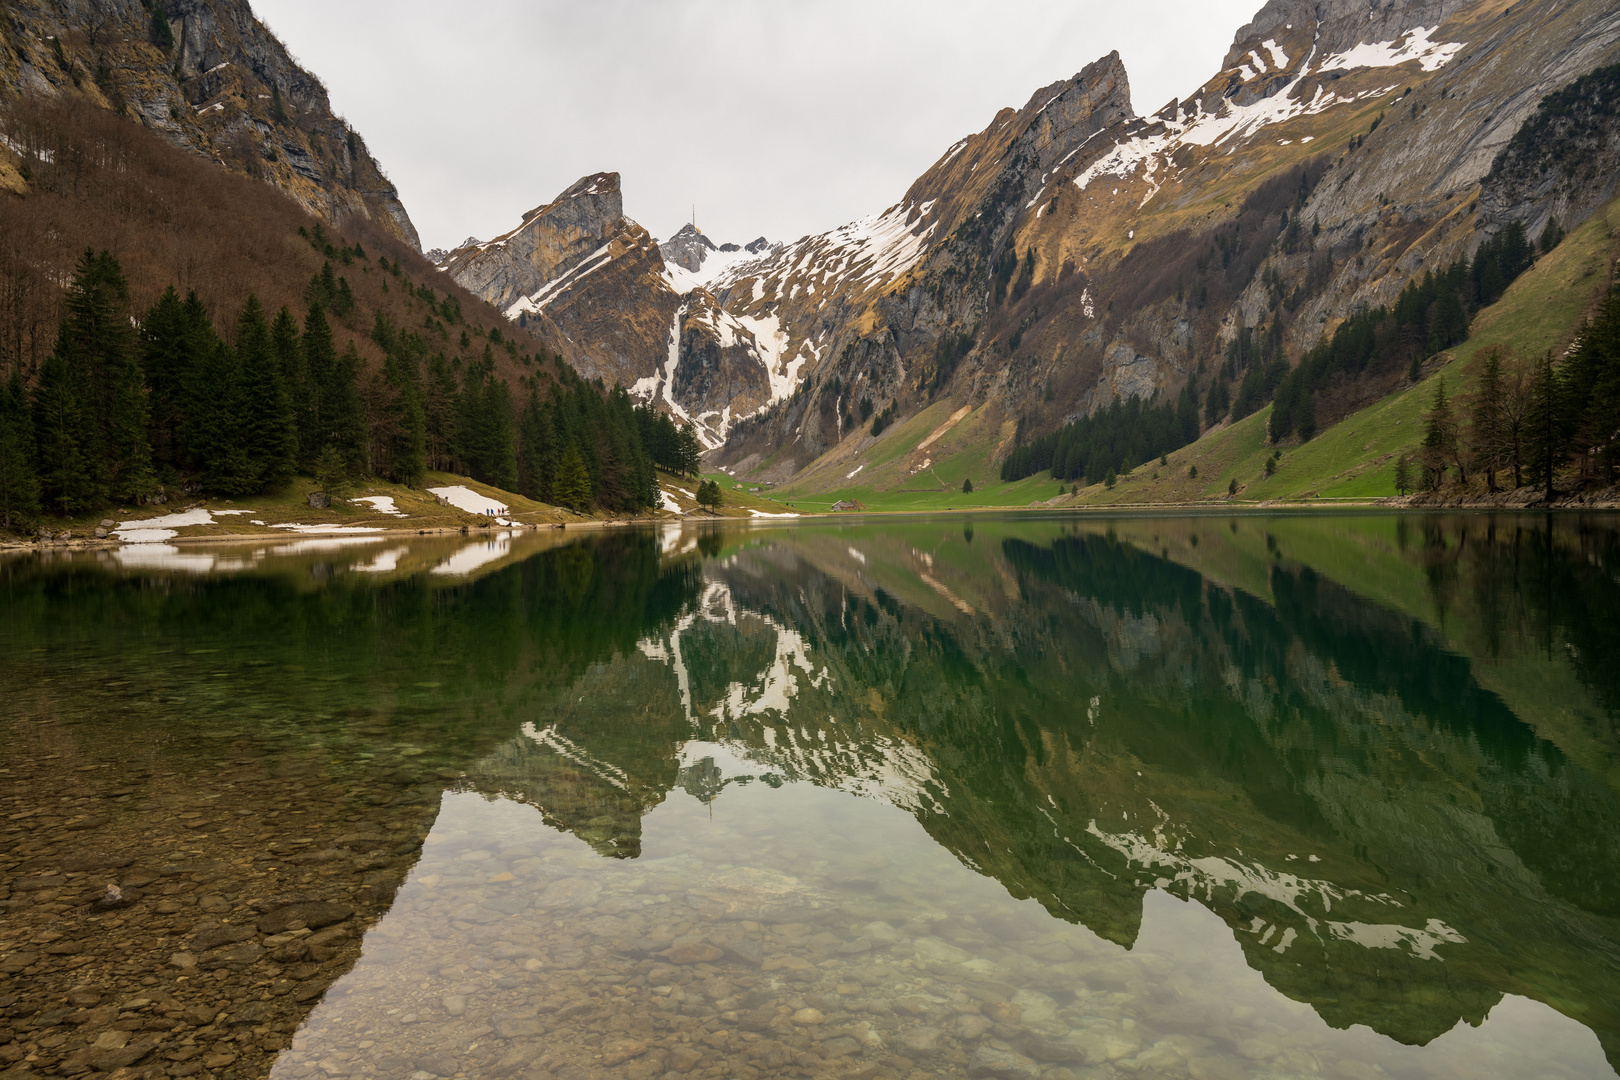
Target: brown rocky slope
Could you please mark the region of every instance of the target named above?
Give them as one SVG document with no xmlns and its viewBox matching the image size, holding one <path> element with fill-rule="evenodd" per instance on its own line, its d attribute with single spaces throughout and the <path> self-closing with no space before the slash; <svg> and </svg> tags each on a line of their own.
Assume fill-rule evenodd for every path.
<svg viewBox="0 0 1620 1080">
<path fill-rule="evenodd" d="M 370 219 L 415 250 L 421 250 L 418 235 L 394 187 L 355 130 L 333 112 L 324 85 L 293 59 L 281 42 L 253 14 L 247 0 L 169 0 L 155 8 L 140 0 L 17 0 L 6 5 L 6 18 L 0 22 L 0 100 L 27 94 L 82 97 L 111 108 L 157 132 L 174 145 L 194 151 L 231 169 L 272 183 L 312 213 L 341 228 L 355 216 Z M 12 170 L 0 166 L 0 188 L 16 188 L 18 179 Z"/>
</svg>

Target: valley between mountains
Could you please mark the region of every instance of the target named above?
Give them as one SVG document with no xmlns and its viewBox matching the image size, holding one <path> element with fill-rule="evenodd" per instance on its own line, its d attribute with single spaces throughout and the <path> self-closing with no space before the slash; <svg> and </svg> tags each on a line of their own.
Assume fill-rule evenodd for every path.
<svg viewBox="0 0 1620 1080">
<path fill-rule="evenodd" d="M 10 100 L 90 103 L 141 124 L 176 152 L 270 184 L 338 236 L 391 245 L 387 274 L 407 273 L 407 304 L 428 298 L 426 317 L 366 297 L 336 332 L 354 348 L 358 398 L 371 410 L 341 450 L 352 475 L 413 483 L 416 463 L 586 513 L 643 513 L 669 501 L 671 486 L 643 491 L 655 466 L 681 474 L 690 465 L 622 440 L 654 441 L 652 416 L 691 430 L 708 474 L 799 510 L 1411 497 L 1421 500 L 1608 500 L 1620 463 L 1614 378 L 1615 185 L 1620 169 L 1620 12 L 1604 0 L 1270 0 L 1235 34 L 1222 66 L 1188 97 L 1139 113 L 1119 53 L 1106 53 L 958 140 L 894 202 L 844 226 L 800 238 L 709 238 L 695 222 L 660 241 L 626 212 L 636 195 L 609 163 L 528 212 L 504 234 L 419 256 L 415 227 L 358 133 L 332 113 L 319 79 L 300 68 L 240 0 L 117 1 L 105 16 L 95 4 L 34 0 L 15 7 L 0 63 Z M 108 235 L 43 231 L 4 271 L 13 309 L 35 311 L 7 345 L 6 366 L 32 385 L 62 302 L 37 300 L 41 278 L 65 282 L 82 247 L 117 242 Z M 613 436 L 585 438 L 544 409 L 563 385 L 623 389 Z M 54 160 L 14 122 L 0 153 L 0 182 L 27 204 Z M 133 284 L 142 304 L 156 299 L 165 272 L 215 310 L 241 301 L 176 255 Z M 1540 451 L 1500 417 L 1527 415 L 1543 357 L 1561 405 Z M 433 411 L 431 359 L 439 356 L 445 395 L 495 396 Z M 559 495 L 558 476 L 572 445 L 590 482 Z M 312 476 L 322 444 L 300 442 L 296 467 Z M 473 447 L 468 425 L 496 429 L 494 449 Z M 195 490 L 183 452 L 168 486 Z M 1492 355 L 1487 407 L 1472 388 Z"/>
<path fill-rule="evenodd" d="M 1137 115 L 1123 62 L 1111 52 L 952 145 L 892 206 L 835 230 L 786 242 L 717 245 L 691 225 L 660 245 L 624 212 L 618 174 L 587 176 L 504 235 L 437 255 L 442 271 L 522 324 L 544 315 L 569 337 L 580 371 L 622 384 L 695 426 L 715 465 L 802 496 L 857 488 L 867 499 L 933 488 L 956 495 L 965 479 L 984 489 L 1015 446 L 1121 403 L 1190 402 L 1191 424 L 1162 443 L 1106 464 L 1122 473 L 1255 414 L 1289 367 L 1358 311 L 1396 303 L 1409 285 L 1458 262 L 1508 230 L 1529 239 L 1578 230 L 1613 197 L 1619 161 L 1615 115 L 1586 128 L 1579 154 L 1555 140 L 1505 153 L 1545 98 L 1620 56 L 1620 13 L 1600 2 L 1271 2 L 1237 32 L 1222 69 L 1186 99 Z M 1312 388 L 1310 434 L 1428 376 L 1455 355 L 1442 338 L 1417 343 L 1394 362 L 1341 372 Z M 1601 255 L 1576 304 L 1534 344 L 1563 351 L 1612 280 L 1614 263 Z M 1260 388 L 1228 405 L 1253 370 Z M 1292 431 L 1270 441 L 1291 450 L 1304 439 Z M 1095 467 L 1056 479 L 1104 480 Z"/>
</svg>

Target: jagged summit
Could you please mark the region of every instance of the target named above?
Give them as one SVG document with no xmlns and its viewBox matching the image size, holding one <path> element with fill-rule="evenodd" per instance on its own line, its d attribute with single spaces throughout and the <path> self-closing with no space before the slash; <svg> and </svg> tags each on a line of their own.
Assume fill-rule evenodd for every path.
<svg viewBox="0 0 1620 1080">
<path fill-rule="evenodd" d="M 1248 376 L 1249 352 L 1227 363 L 1233 342 L 1259 333 L 1286 368 L 1358 306 L 1388 304 L 1414 276 L 1468 254 L 1504 220 L 1534 222 L 1586 212 L 1594 199 L 1553 192 L 1536 156 L 1485 194 L 1479 186 L 1497 153 L 1541 97 L 1620 55 L 1611 0 L 1522 0 L 1511 7 L 1468 0 L 1270 0 L 1237 34 L 1223 66 L 1187 98 L 1138 116 L 1123 61 L 1111 51 L 953 144 L 886 210 L 789 244 L 719 244 L 690 224 L 659 244 L 622 216 L 615 177 L 588 178 L 456 267 L 457 280 L 519 316 L 549 314 L 603 373 L 697 424 L 705 442 L 727 441 L 716 462 L 781 481 L 805 471 L 834 487 L 858 474 L 900 483 L 954 450 L 951 435 L 903 457 L 866 457 L 888 422 L 950 403 L 942 417 L 973 414 L 978 450 L 999 463 L 1021 436 L 1093 414 L 1114 400 L 1196 398 L 1206 425 L 1222 410 L 1203 406 L 1217 380 Z M 511 260 L 514 243 L 541 225 L 574 243 L 569 258 L 529 266 L 521 293 L 503 291 L 499 274 L 480 281 L 477 266 Z M 562 229 L 592 199 L 603 206 L 598 227 Z M 1321 403 L 1324 417 L 1377 386 L 1368 384 Z"/>
<path fill-rule="evenodd" d="M 709 253 L 716 251 L 716 245 L 692 224 L 686 224 L 669 239 L 660 242 L 660 249 L 666 264 L 674 264 L 694 273 L 700 270 Z M 717 250 L 738 250 L 735 245 L 726 245 Z"/>
<path fill-rule="evenodd" d="M 579 265 L 633 222 L 624 217 L 619 173 L 607 172 L 586 175 L 548 203 L 526 212 L 520 226 L 483 244 L 472 237 L 440 264 L 459 282 L 504 311 Z"/>
</svg>

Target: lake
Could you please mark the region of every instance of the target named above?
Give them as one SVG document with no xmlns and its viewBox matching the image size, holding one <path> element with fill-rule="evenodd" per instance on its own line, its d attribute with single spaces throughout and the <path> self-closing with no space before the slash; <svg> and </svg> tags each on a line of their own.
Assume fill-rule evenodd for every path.
<svg viewBox="0 0 1620 1080">
<path fill-rule="evenodd" d="M 1291 516 L 953 516 L 411 538 L 309 538 L 282 545 L 151 545 L 0 560 L 0 913 L 0 1070 L 5 1076 L 514 1078 L 544 1080 L 806 1077 L 1609 1077 L 1620 1052 L 1620 519 L 1609 516 L 1295 514 Z"/>
</svg>

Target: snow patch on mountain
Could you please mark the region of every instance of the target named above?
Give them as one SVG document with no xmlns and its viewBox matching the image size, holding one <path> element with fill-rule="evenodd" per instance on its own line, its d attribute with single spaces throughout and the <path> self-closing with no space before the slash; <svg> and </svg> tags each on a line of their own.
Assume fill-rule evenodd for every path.
<svg viewBox="0 0 1620 1080">
<path fill-rule="evenodd" d="M 733 279 L 747 274 L 747 268 L 761 261 L 761 255 L 744 248 L 737 248 L 733 245 L 725 245 L 736 249 L 730 251 L 718 249 L 707 254 L 697 271 L 692 271 L 677 263 L 666 261 L 665 276 L 671 288 L 677 293 L 683 295 L 695 288 L 714 288 L 724 279 Z"/>
<path fill-rule="evenodd" d="M 1417 27 L 1402 37 L 1386 42 L 1361 44 L 1344 52 L 1327 56 L 1317 70 L 1321 72 L 1362 68 L 1393 67 L 1416 60 L 1424 72 L 1432 72 L 1448 64 L 1467 44 L 1460 42 L 1431 42 L 1430 39 L 1436 28 Z"/>
<path fill-rule="evenodd" d="M 1393 67 L 1415 60 L 1428 72 L 1447 64 L 1466 44 L 1430 42 L 1434 29 L 1419 27 L 1395 41 L 1360 45 L 1343 53 L 1331 55 L 1313 69 L 1310 55 L 1292 81 L 1275 94 L 1242 106 L 1223 98 L 1212 111 L 1206 111 L 1201 97 L 1149 129 L 1154 133 L 1128 138 L 1100 157 L 1073 179 L 1082 191 L 1098 177 L 1128 178 L 1144 167 L 1143 177 L 1152 186 L 1142 205 L 1156 194 L 1162 181 L 1153 180 L 1159 165 L 1166 165 L 1166 176 L 1175 168 L 1169 163 L 1174 151 L 1185 144 L 1206 147 L 1248 140 L 1265 128 L 1298 117 L 1320 113 L 1336 105 L 1383 95 L 1396 88 L 1392 85 L 1343 97 L 1318 84 L 1308 99 L 1295 96 L 1311 72 Z M 1264 45 L 1276 61 L 1288 59 L 1269 41 Z M 1254 76 L 1245 64 L 1238 69 L 1246 78 Z M 1258 54 L 1251 52 L 1247 57 L 1258 62 Z"/>
</svg>

